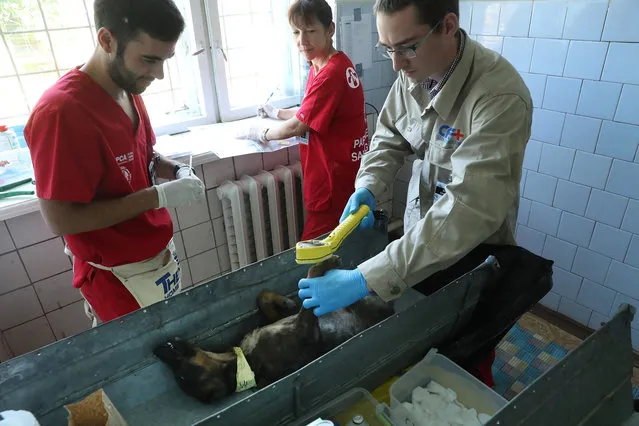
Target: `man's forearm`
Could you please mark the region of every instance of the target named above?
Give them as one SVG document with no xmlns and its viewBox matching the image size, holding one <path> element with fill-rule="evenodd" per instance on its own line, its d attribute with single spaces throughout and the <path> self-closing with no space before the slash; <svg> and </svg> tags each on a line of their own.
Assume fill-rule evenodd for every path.
<svg viewBox="0 0 639 426">
<path fill-rule="evenodd" d="M 175 179 L 174 170 L 175 166 L 183 163 L 179 162 L 171 159 L 160 154 L 156 152 L 155 155 L 157 155 L 158 160 L 156 162 L 156 174 L 158 178 L 170 180 Z"/>
<path fill-rule="evenodd" d="M 71 235 L 110 227 L 117 224 L 134 218 L 147 211 L 154 209 L 159 206 L 157 190 L 153 186 L 120 198 L 97 201 L 86 204 L 74 203 L 40 199 L 41 210 L 44 218 L 52 232 L 59 236 Z"/>
</svg>

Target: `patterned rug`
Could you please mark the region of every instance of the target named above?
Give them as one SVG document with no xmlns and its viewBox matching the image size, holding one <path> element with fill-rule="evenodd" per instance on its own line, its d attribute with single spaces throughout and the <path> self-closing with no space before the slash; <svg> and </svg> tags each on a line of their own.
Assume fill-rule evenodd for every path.
<svg viewBox="0 0 639 426">
<path fill-rule="evenodd" d="M 569 350 L 560 345 L 522 327 L 516 323 L 496 348 L 496 358 L 492 369 L 496 385 L 494 390 L 508 400 L 513 398 L 546 371 L 568 354 Z M 633 386 L 633 395 L 635 399 L 639 398 L 639 388 Z"/>
</svg>

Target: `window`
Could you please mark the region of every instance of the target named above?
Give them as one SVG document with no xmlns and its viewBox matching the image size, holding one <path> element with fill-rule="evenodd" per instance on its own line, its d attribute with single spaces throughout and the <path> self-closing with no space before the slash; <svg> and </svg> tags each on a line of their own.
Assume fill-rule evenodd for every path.
<svg viewBox="0 0 639 426">
<path fill-rule="evenodd" d="M 287 11 L 292 0 L 208 0 L 209 22 L 220 24 L 211 27 L 213 56 L 221 120 L 226 121 L 254 115 L 256 106 L 265 102 L 273 92 L 270 102 L 279 107 L 284 107 L 299 103 L 302 84 L 301 76 L 307 75 L 303 69 L 305 65 L 292 42 L 292 32 L 288 22 Z"/>
<path fill-rule="evenodd" d="M 292 0 L 174 0 L 187 22 L 186 29 L 176 48 L 176 55 L 165 63 L 165 78 L 154 82 L 142 95 L 157 135 L 183 130 L 187 127 L 214 122 L 219 119 L 226 121 L 253 116 L 257 105 L 264 102 L 273 91 L 271 102 L 280 107 L 299 103 L 302 84 L 300 72 L 304 65 L 291 41 L 291 33 L 287 20 L 287 9 Z M 69 70 L 85 62 L 96 47 L 92 0 L 0 0 L 0 123 L 12 126 L 25 124 L 31 111 L 44 91 Z"/>
</svg>

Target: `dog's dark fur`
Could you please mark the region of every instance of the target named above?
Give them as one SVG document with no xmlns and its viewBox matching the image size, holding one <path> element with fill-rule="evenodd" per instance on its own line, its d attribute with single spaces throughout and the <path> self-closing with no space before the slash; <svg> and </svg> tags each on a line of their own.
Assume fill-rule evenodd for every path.
<svg viewBox="0 0 639 426">
<path fill-rule="evenodd" d="M 300 309 L 293 300 L 269 291 L 264 291 L 258 295 L 257 304 L 260 311 L 269 324 L 247 334 L 239 345 L 255 375 L 258 387 L 263 387 L 297 370 L 357 334 L 381 321 L 394 313 L 393 307 L 376 296 L 369 296 L 350 306 L 317 318 L 311 310 Z M 235 392 L 236 386 L 237 358 L 232 349 L 224 353 L 214 353 L 205 351 L 196 345 L 174 336 L 156 348 L 153 353 L 171 368 L 182 390 L 186 393 L 206 403 L 214 401 Z M 309 268 L 308 277 L 322 276 L 327 270 L 339 268 L 339 257 L 334 256 Z"/>
</svg>

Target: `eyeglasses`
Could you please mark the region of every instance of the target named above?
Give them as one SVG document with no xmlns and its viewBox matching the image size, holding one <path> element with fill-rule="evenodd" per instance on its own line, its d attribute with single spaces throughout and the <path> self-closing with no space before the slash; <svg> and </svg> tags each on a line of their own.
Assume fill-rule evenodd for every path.
<svg viewBox="0 0 639 426">
<path fill-rule="evenodd" d="M 394 49 L 381 45 L 377 44 L 376 47 L 381 55 L 387 58 L 392 59 L 394 55 L 398 55 L 406 59 L 412 59 L 416 57 L 416 52 L 419 47 L 424 43 L 433 32 L 441 23 L 443 21 L 439 21 L 436 25 L 432 27 L 430 31 L 423 37 L 419 39 L 416 43 L 410 46 Z"/>
</svg>

